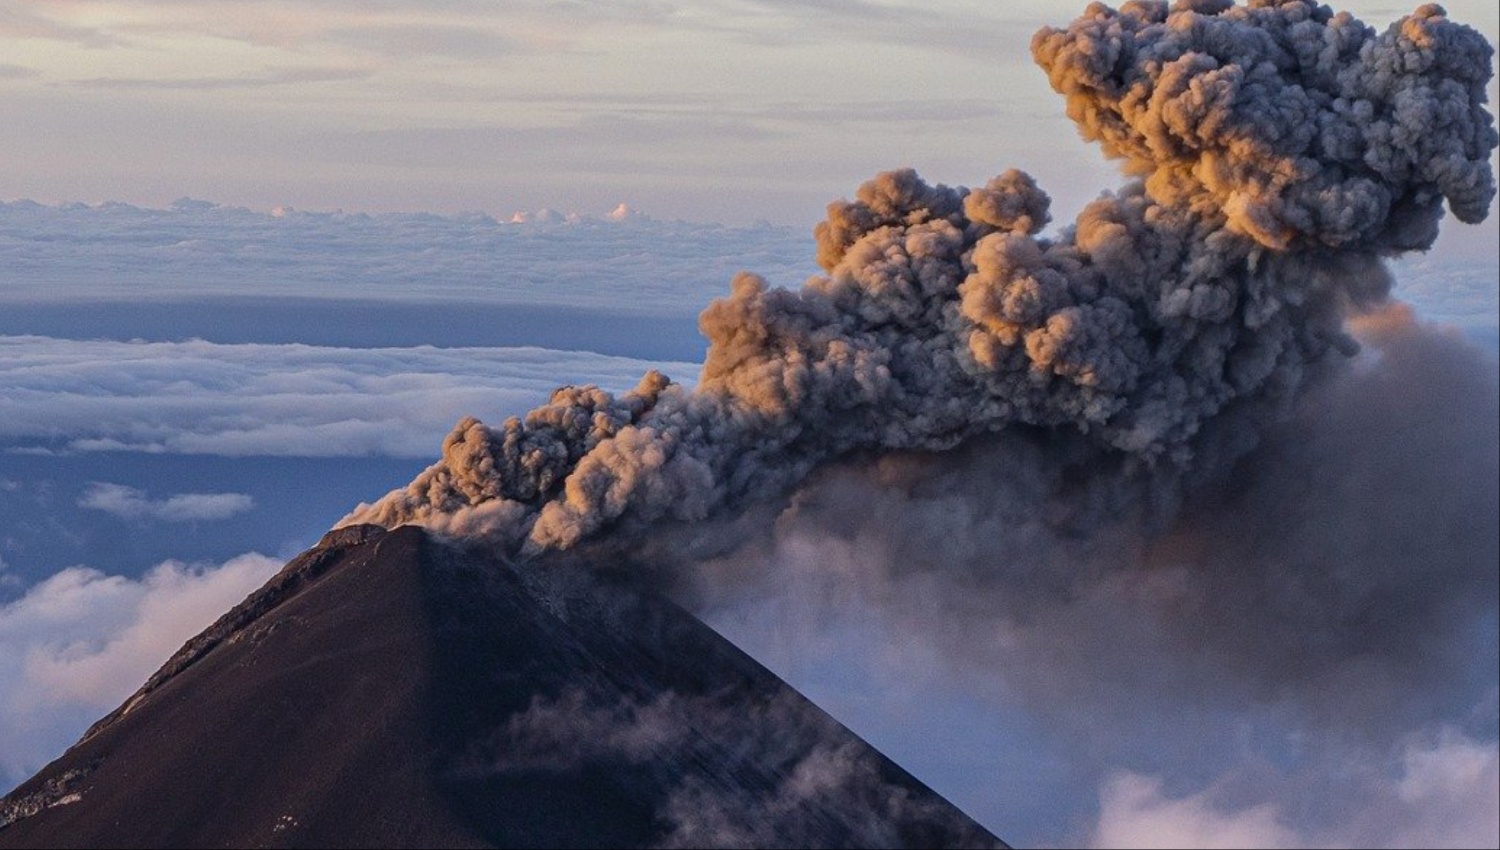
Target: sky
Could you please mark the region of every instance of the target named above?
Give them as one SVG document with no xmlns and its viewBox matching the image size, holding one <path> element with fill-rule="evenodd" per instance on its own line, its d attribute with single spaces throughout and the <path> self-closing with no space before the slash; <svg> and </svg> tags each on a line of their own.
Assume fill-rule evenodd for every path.
<svg viewBox="0 0 1500 850">
<path fill-rule="evenodd" d="M 320 0 L 101 2 L 86 0 L 5 0 L 0 7 L 0 106 L 8 117 L 0 135 L 7 177 L 0 196 L 49 202 L 113 200 L 160 207 L 184 195 L 264 210 L 283 205 L 314 210 L 485 212 L 498 216 L 544 208 L 603 214 L 622 202 L 659 218 L 811 226 L 826 205 L 881 169 L 911 166 L 933 181 L 974 185 L 1012 166 L 1032 172 L 1065 211 L 1074 209 L 1113 181 L 1113 170 L 1082 143 L 1028 54 L 1029 37 L 1041 25 L 1066 24 L 1083 4 L 1045 0 L 1003 3 L 744 0 L 559 2 L 474 0 L 351 2 Z M 1495 42 L 1500 29 L 1494 4 L 1468 0 L 1445 7 Z M 1362 0 L 1341 7 L 1381 26 L 1411 9 L 1383 0 Z"/>
<path fill-rule="evenodd" d="M 2 103 L 13 120 L 0 139 L 17 180 L 5 192 L 45 200 L 117 200 L 163 204 L 182 194 L 261 207 L 506 212 L 543 207 L 603 212 L 622 201 L 657 215 L 701 220 L 811 222 L 829 199 L 881 168 L 908 162 L 950 179 L 977 179 L 997 166 L 995 140 L 1016 116 L 1066 126 L 1044 106 L 1045 87 L 1028 68 L 1024 46 L 1040 10 L 1008 3 L 1003 18 L 979 2 L 942 7 L 738 2 L 310 2 L 8 3 L 0 13 Z M 1029 150 L 1010 153 L 1024 162 L 1045 160 L 1050 151 L 1036 134 Z"/>
<path fill-rule="evenodd" d="M 930 180 L 976 186 L 1013 165 L 1035 175 L 1061 221 L 1120 177 L 1077 133 L 1027 51 L 1031 32 L 1080 12 L 1075 3 L 661 2 L 111 2 L 0 0 L 0 402 L 0 742 L 0 786 L 22 780 L 117 703 L 172 651 L 352 508 L 406 482 L 432 460 L 447 429 L 468 412 L 496 424 L 537 404 L 563 382 L 627 389 L 650 367 L 691 385 L 704 349 L 695 315 L 745 268 L 792 288 L 817 270 L 811 231 L 827 205 L 882 169 L 912 165 Z M 911 593 L 921 576 L 891 585 L 857 573 L 860 551 L 798 537 L 794 526 L 777 557 L 776 579 L 817 604 L 795 605 L 773 595 L 710 608 L 709 621 L 1012 843 L 1114 845 L 1496 843 L 1497 705 L 1493 674 L 1468 670 L 1442 685 L 1456 703 L 1363 741 L 1303 742 L 1319 723 L 1275 714 L 1238 716 L 1217 697 L 1190 703 L 1187 729 L 1148 729 L 1159 702 L 1128 686 L 1100 704 L 1121 738 L 1101 743 L 1027 702 L 1042 692 L 1078 700 L 1100 669 L 1017 635 L 996 657 L 952 658 L 953 634 L 919 635 L 920 605 L 871 616 L 870 600 Z M 1495 216 L 1477 226 L 1448 221 L 1434 251 L 1397 262 L 1396 296 L 1447 327 L 1494 370 L 1500 244 Z M 1500 43 L 1494 4 L 1445 3 L 1451 14 Z M 974 672 L 995 659 L 1059 671 L 1051 683 Z M 1463 416 L 1396 422 L 1393 433 L 1468 434 Z M 1044 611 L 1053 631 L 1103 616 L 1087 606 Z M 1376 1 L 1345 6 L 1378 26 L 1408 9 Z M 1496 653 L 1493 615 L 1471 639 L 1480 668 Z M 1361 433 L 1358 397 L 1325 414 Z M 1399 466 L 1413 494 L 1444 480 Z M 1339 779 L 1347 796 L 1307 796 Z"/>
</svg>

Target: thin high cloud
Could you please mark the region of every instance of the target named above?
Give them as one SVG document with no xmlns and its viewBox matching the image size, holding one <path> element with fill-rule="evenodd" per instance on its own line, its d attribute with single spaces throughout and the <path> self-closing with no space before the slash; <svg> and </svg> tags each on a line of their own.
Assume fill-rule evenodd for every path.
<svg viewBox="0 0 1500 850">
<path fill-rule="evenodd" d="M 1035 16 L 1017 12 L 1017 4 L 976 4 L 961 8 L 845 0 L 834 2 L 807 2 L 803 0 L 753 0 L 748 4 L 726 3 L 729 9 L 748 7 L 775 22 L 770 27 L 746 25 L 757 16 L 753 13 L 741 18 L 731 14 L 715 22 L 704 22 L 704 28 L 747 42 L 788 47 L 826 43 L 831 32 L 856 42 L 943 52 L 990 63 L 1007 61 L 1007 57 L 996 55 L 993 44 L 1024 40 L 1034 27 Z"/>
<path fill-rule="evenodd" d="M 611 2 L 577 3 L 514 2 L 505 4 L 389 2 L 385 3 L 281 2 L 273 25 L 251 11 L 226 10 L 222 2 L 124 3 L 76 2 L 70 9 L 32 10 L 23 16 L 13 11 L 11 32 L 87 46 L 132 46 L 167 35 L 207 35 L 256 47 L 301 52 L 317 48 L 342 48 L 382 58 L 492 59 L 520 51 L 536 54 L 575 50 L 588 36 L 608 29 L 635 28 L 643 34 L 716 32 L 746 39 L 792 44 L 808 43 L 812 34 L 836 26 L 858 39 L 897 42 L 903 33 L 941 50 L 974 49 L 975 32 L 990 36 L 1022 27 L 1014 16 L 984 5 L 958 11 L 925 9 L 902 3 L 843 2 L 820 4 L 774 0 L 759 2 L 708 2 L 688 6 L 662 2 Z M 98 10 L 118 12 L 122 5 L 129 9 L 126 15 L 103 16 Z M 962 22 L 970 38 L 953 38 Z M 80 20 L 101 21 L 87 26 L 74 23 Z M 405 42 L 406 51 L 393 49 Z"/>
<path fill-rule="evenodd" d="M 112 48 L 123 43 L 118 37 L 101 27 L 75 24 L 49 10 L 36 8 L 38 4 L 24 3 L 17 0 L 7 0 L 0 4 L 0 39 L 42 39 L 69 44 L 92 50 Z"/>
<path fill-rule="evenodd" d="M 514 149 L 546 149 L 554 163 L 585 173 L 601 171 L 613 163 L 597 147 L 599 137 L 609 137 L 626 150 L 672 149 L 671 143 L 705 145 L 741 145 L 758 142 L 781 135 L 762 121 L 751 120 L 729 113 L 708 117 L 675 111 L 643 116 L 627 110 L 588 110 L 562 123 L 519 127 L 505 125 L 441 127 L 329 133 L 319 140 L 325 156 L 338 162 L 435 167 L 454 155 L 469 161 L 483 162 Z"/>
<path fill-rule="evenodd" d="M 501 416 L 520 412 L 544 399 L 558 383 L 597 383 L 616 389 L 633 385 L 643 369 L 657 367 L 688 377 L 696 371 L 695 363 L 659 363 L 587 353 L 529 349 L 346 349 L 291 345 L 218 345 L 200 341 L 181 343 L 128 343 L 60 340 L 40 337 L 0 337 L 0 444 L 12 450 L 63 451 L 125 450 L 232 456 L 263 455 L 325 457 L 360 455 L 426 457 L 454 418 L 486 410 Z M 142 501 L 112 491 L 89 506 L 124 511 L 142 507 Z"/>
<path fill-rule="evenodd" d="M 451 59 L 483 61 L 530 51 L 528 46 L 506 35 L 501 30 L 454 23 L 378 23 L 332 27 L 320 33 L 320 37 L 328 42 L 385 58 L 398 59 L 412 55 L 439 56 Z"/>
<path fill-rule="evenodd" d="M 0 8 L 0 35 L 40 38 L 91 48 L 139 48 L 167 37 L 208 37 L 252 48 L 297 54 L 332 49 L 387 59 L 424 59 L 428 58 L 493 59 L 523 46 L 528 53 L 571 49 L 583 33 L 619 26 L 660 26 L 673 20 L 674 8 L 666 3 L 622 2 L 580 4 L 531 2 L 496 4 L 471 2 L 426 3 L 406 2 L 367 3 L 311 2 L 307 0 L 280 3 L 274 17 L 253 6 L 238 8 L 209 0 L 181 0 L 169 3 L 114 3 L 87 1 L 56 8 L 26 9 L 16 2 Z M 402 53 L 391 48 L 404 37 L 412 38 L 412 50 Z"/>
<path fill-rule="evenodd" d="M 282 562 L 251 552 L 217 565 L 159 564 L 138 579 L 108 575 L 86 567 L 68 567 L 29 589 L 23 597 L 0 607 L 0 789 L 8 790 L 57 756 L 97 718 L 118 705 L 187 640 L 271 576 Z"/>
<path fill-rule="evenodd" d="M 71 80 L 65 85 L 112 89 L 200 90 L 249 89 L 366 79 L 374 73 L 366 69 L 304 67 L 300 68 L 276 69 L 264 72 L 220 77 L 195 77 L 160 79 L 123 77 Z"/>
<path fill-rule="evenodd" d="M 100 511 L 128 520 L 150 520 L 173 523 L 223 520 L 254 509 L 254 501 L 251 496 L 239 493 L 190 493 L 176 494 L 163 499 L 152 499 L 143 491 L 129 486 L 104 482 L 92 482 L 78 501 L 80 507 Z"/>
</svg>

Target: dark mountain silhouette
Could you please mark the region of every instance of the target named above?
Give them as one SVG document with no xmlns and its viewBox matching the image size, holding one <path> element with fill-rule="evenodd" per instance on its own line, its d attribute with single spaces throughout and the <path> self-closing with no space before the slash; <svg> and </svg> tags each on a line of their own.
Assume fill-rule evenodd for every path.
<svg viewBox="0 0 1500 850">
<path fill-rule="evenodd" d="M 589 846 L 1004 846 L 996 838 L 694 618 L 670 602 L 565 565 L 516 567 L 438 542 L 416 527 L 335 530 L 180 651 L 122 706 L 96 724 L 69 751 L 0 802 L 0 847 Z"/>
</svg>

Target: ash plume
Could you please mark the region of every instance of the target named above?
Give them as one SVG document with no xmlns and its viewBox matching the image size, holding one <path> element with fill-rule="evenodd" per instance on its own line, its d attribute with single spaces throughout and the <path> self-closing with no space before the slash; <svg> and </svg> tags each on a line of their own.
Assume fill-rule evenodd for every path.
<svg viewBox="0 0 1500 850">
<path fill-rule="evenodd" d="M 1160 482 L 1117 461 L 1103 464 L 1087 438 L 1014 428 L 943 452 L 893 452 L 828 464 L 798 487 L 768 527 L 725 553 L 695 562 L 679 592 L 713 625 L 795 683 L 833 665 L 856 669 L 859 699 L 892 693 L 913 712 L 945 699 L 983 706 L 979 729 L 1025 728 L 1026 739 L 966 767 L 975 788 L 1016 786 L 1001 807 L 1015 845 L 1200 846 L 1206 837 L 1173 834 L 1172 806 L 1187 805 L 1218 828 L 1254 814 L 1258 830 L 1229 840 L 1242 846 L 1493 846 L 1496 841 L 1496 599 L 1500 589 L 1500 402 L 1495 361 L 1451 331 L 1421 325 L 1404 305 L 1394 304 L 1350 323 L 1363 348 L 1351 362 L 1331 361 L 1285 417 L 1224 456 L 1238 460 L 1196 474 L 1179 503 L 1162 506 Z M 1232 445 L 1244 438 L 1218 421 L 1204 435 Z M 1129 838 L 1110 824 L 1137 816 L 1140 832 Z M 1129 802 L 1118 792 L 1150 785 L 1151 792 Z M 1099 836 L 1078 830 L 1095 816 Z"/>
<path fill-rule="evenodd" d="M 649 527 L 729 516 L 786 493 L 830 461 L 893 451 L 945 450 L 982 435 L 1042 434 L 1042 450 L 1070 469 L 1108 468 L 1149 484 L 1146 500 L 1172 516 L 1183 486 L 1235 461 L 1336 361 L 1358 349 L 1344 327 L 1346 316 L 1382 303 L 1392 285 L 1381 259 L 1432 245 L 1445 205 L 1464 222 L 1483 220 L 1496 190 L 1488 161 L 1498 136 L 1483 101 L 1493 50 L 1481 36 L 1428 4 L 1379 33 L 1349 16 L 1306 2 L 1234 4 L 1185 0 L 1091 7 L 1067 29 L 1042 29 L 1031 48 L 1083 134 L 1121 162 L 1130 181 L 1087 206 L 1073 224 L 1047 236 L 1048 197 L 1027 174 L 1011 170 L 975 189 L 926 184 L 911 169 L 886 172 L 860 187 L 854 200 L 833 203 L 815 233 L 822 274 L 792 292 L 745 273 L 699 319 L 711 346 L 695 390 L 653 372 L 618 397 L 589 386 L 559 388 L 548 403 L 496 428 L 465 418 L 443 442 L 442 459 L 405 488 L 355 510 L 344 522 L 417 523 L 450 535 L 483 538 L 516 555 L 531 556 L 600 539 L 627 544 Z"/>
</svg>

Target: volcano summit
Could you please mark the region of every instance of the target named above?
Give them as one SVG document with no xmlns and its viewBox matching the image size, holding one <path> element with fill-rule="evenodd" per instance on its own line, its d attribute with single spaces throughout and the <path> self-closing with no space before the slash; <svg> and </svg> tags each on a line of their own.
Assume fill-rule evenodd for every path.
<svg viewBox="0 0 1500 850">
<path fill-rule="evenodd" d="M 75 747 L 0 802 L 0 847 L 222 846 L 269 847 L 1004 846 L 988 832 L 674 604 L 618 587 L 565 565 L 520 569 L 436 542 L 418 527 L 385 530 L 364 525 L 335 531 L 183 648 L 126 703 L 94 726 Z"/>
</svg>

